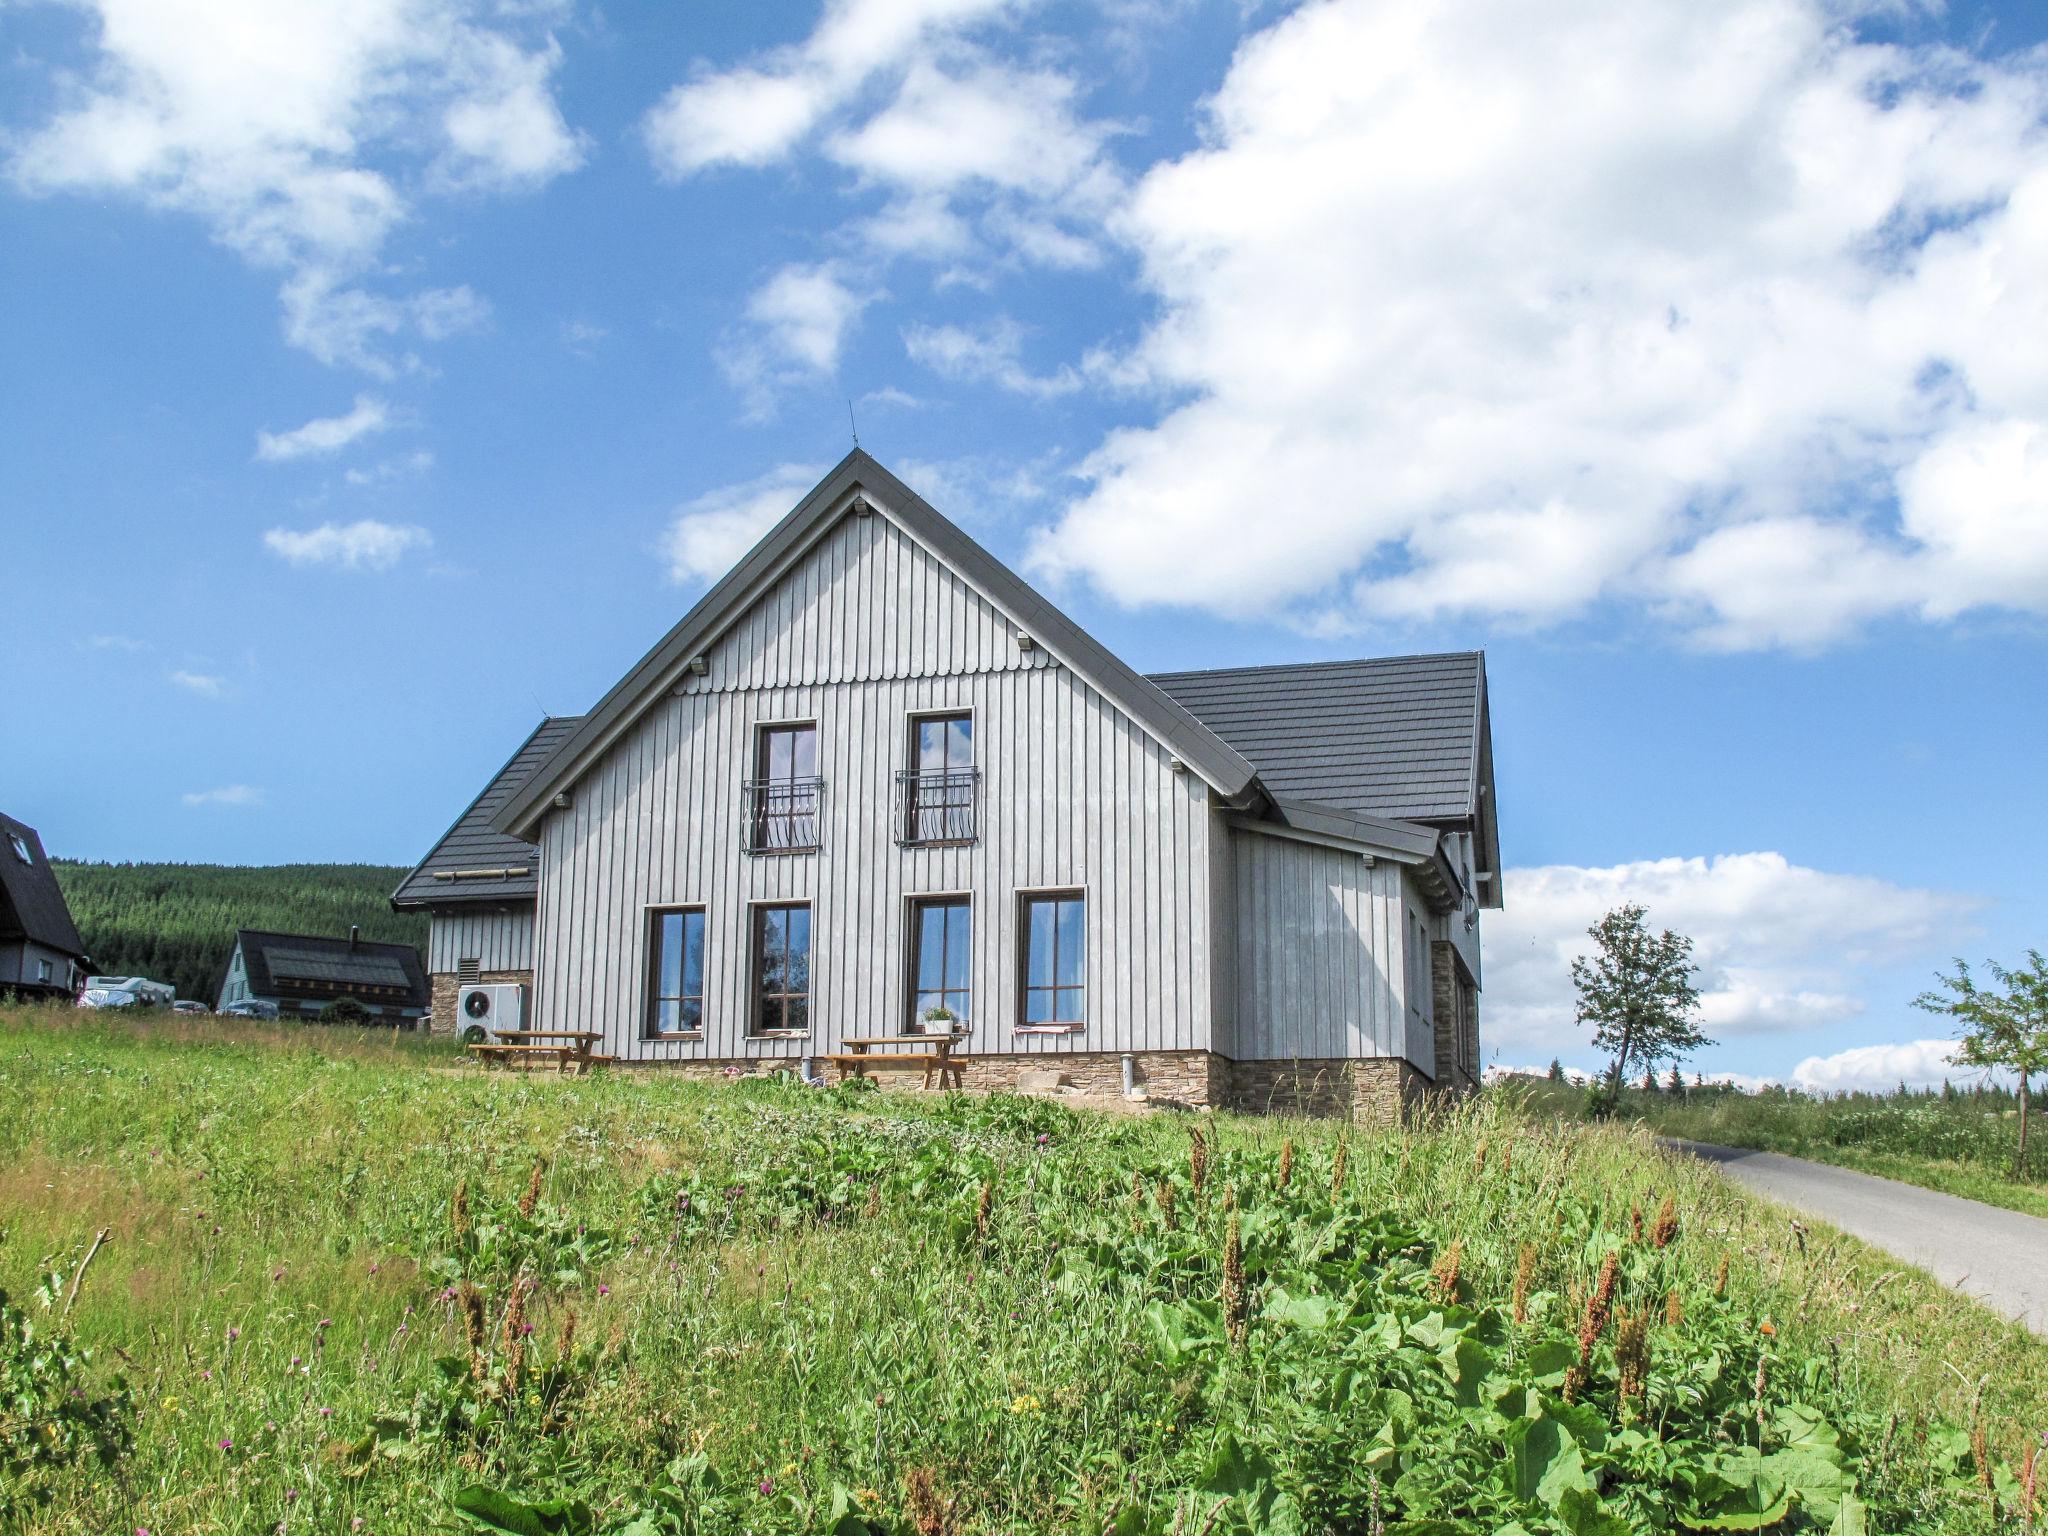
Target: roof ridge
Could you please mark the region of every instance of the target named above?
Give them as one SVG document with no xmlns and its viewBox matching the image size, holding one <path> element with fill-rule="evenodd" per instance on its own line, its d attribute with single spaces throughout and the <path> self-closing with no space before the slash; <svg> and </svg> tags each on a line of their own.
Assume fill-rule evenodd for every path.
<svg viewBox="0 0 2048 1536">
<path fill-rule="evenodd" d="M 1240 666 L 1189 668 L 1143 674 L 1151 680 L 1264 672 L 1306 671 L 1324 668 L 1475 658 L 1484 658 L 1483 647 L 1466 650 L 1345 658 L 1328 658 L 1309 661 L 1258 663 Z"/>
</svg>

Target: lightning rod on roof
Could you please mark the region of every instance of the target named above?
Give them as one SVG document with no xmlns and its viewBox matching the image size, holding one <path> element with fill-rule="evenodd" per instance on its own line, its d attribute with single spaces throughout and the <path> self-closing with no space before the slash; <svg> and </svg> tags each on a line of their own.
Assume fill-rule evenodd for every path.
<svg viewBox="0 0 2048 1536">
<path fill-rule="evenodd" d="M 857 427 L 857 421 L 855 417 L 853 400 L 849 396 L 847 400 L 853 448 L 857 450 L 859 446 Z"/>
</svg>

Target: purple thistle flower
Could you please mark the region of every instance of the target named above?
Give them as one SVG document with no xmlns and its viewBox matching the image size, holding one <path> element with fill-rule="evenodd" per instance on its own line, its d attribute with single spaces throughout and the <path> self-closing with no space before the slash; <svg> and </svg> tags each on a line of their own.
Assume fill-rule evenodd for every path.
<svg viewBox="0 0 2048 1536">
<path fill-rule="evenodd" d="M 764 1497 L 771 1495 L 774 1487 L 772 1479 L 764 1476 L 759 1483 L 759 1492 Z"/>
<path fill-rule="evenodd" d="M 226 1331 L 226 1336 L 229 1341 L 233 1341 L 239 1338 L 240 1331 L 238 1327 L 230 1326 Z"/>
<path fill-rule="evenodd" d="M 224 1437 L 218 1443 L 218 1447 L 221 1451 L 226 1452 L 231 1450 L 233 1446 L 233 1442 L 231 1438 Z"/>
</svg>

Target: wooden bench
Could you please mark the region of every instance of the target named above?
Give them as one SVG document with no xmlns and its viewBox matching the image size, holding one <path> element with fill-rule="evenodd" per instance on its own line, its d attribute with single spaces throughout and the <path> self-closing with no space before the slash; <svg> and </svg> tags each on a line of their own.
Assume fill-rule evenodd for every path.
<svg viewBox="0 0 2048 1536">
<path fill-rule="evenodd" d="M 536 1063 L 551 1062 L 565 1075 L 573 1070 L 579 1075 L 594 1063 L 612 1059 L 595 1055 L 592 1049 L 603 1037 L 593 1032 L 504 1031 L 493 1040 L 473 1044 L 468 1048 L 486 1068 L 495 1063 L 509 1067 L 516 1062 L 529 1072 Z"/>
<path fill-rule="evenodd" d="M 920 1034 L 845 1039 L 846 1052 L 823 1055 L 816 1059 L 839 1067 L 841 1077 L 863 1078 L 869 1070 L 923 1070 L 923 1087 L 930 1088 L 936 1080 L 941 1088 L 959 1088 L 963 1084 L 964 1064 L 952 1055 L 954 1035 Z M 922 1045 L 923 1050 L 872 1050 L 876 1046 Z"/>
</svg>

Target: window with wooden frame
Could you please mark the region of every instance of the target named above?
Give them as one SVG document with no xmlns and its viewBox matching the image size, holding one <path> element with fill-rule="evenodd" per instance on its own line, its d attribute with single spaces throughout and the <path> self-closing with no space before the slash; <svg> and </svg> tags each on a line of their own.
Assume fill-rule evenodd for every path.
<svg viewBox="0 0 2048 1536">
<path fill-rule="evenodd" d="M 824 782 L 818 774 L 818 730 L 815 722 L 763 724 L 756 731 L 753 777 L 745 782 L 748 853 L 809 853 L 820 848 L 820 806 Z"/>
<path fill-rule="evenodd" d="M 758 1035 L 804 1034 L 810 1029 L 812 931 L 810 906 L 806 903 L 763 904 L 753 908 L 751 958 L 751 1033 Z"/>
<path fill-rule="evenodd" d="M 972 948 L 973 920 L 971 898 L 962 895 L 915 898 L 910 907 L 910 1027 L 931 1032 L 957 1032 L 968 1027 L 972 1017 Z"/>
<path fill-rule="evenodd" d="M 1086 1025 L 1086 896 L 1079 890 L 1025 893 L 1020 897 L 1021 975 L 1019 1028 L 1075 1031 Z"/>
<path fill-rule="evenodd" d="M 650 982 L 644 1032 L 648 1038 L 700 1035 L 703 1027 L 705 958 L 707 915 L 703 906 L 653 910 L 650 914 Z"/>
<path fill-rule="evenodd" d="M 912 715 L 909 722 L 908 767 L 897 776 L 901 787 L 899 841 L 910 846 L 972 843 L 978 836 L 979 771 L 974 764 L 974 722 L 970 711 L 954 711 Z"/>
</svg>

